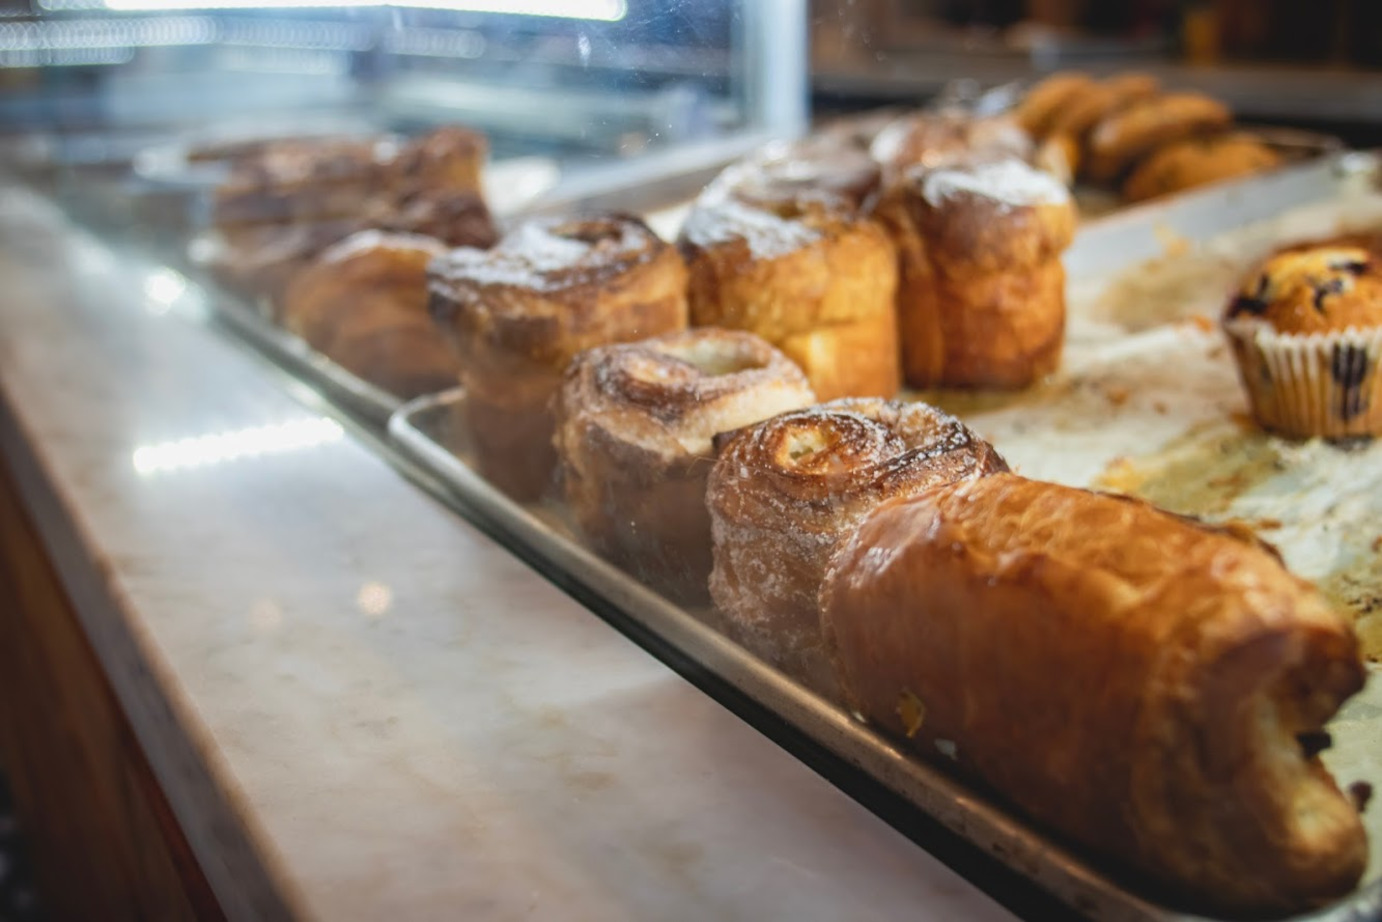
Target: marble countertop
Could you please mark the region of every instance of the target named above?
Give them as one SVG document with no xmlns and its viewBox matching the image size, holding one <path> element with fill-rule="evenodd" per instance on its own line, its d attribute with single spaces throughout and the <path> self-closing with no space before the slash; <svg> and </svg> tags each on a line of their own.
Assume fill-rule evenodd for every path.
<svg viewBox="0 0 1382 922">
<path fill-rule="evenodd" d="M 0 197 L 0 441 L 96 649 L 217 895 L 231 918 L 843 919 L 984 920 L 1011 918 L 1008 911 L 416 488 L 314 406 L 275 368 L 202 322 L 180 301 L 178 277 L 149 271 L 70 229 L 54 210 L 26 192 L 8 187 Z"/>
</svg>

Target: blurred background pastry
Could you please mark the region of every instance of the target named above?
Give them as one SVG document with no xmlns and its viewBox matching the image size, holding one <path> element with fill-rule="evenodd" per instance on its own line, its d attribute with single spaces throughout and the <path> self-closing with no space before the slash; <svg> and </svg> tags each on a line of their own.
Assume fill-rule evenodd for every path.
<svg viewBox="0 0 1382 922">
<path fill-rule="evenodd" d="M 466 393 L 463 412 L 480 472 L 511 496 L 524 500 L 540 497 L 550 485 L 556 459 L 552 443 L 554 424 L 550 405 L 571 357 L 595 346 L 643 339 L 686 327 L 686 268 L 676 249 L 664 243 L 640 219 L 619 213 L 582 219 L 536 218 L 521 223 L 492 249 L 459 248 L 432 262 L 430 273 L 430 312 L 456 350 Z"/>
<path fill-rule="evenodd" d="M 1122 190 L 1125 200 L 1136 202 L 1174 193 L 1225 180 L 1251 175 L 1273 169 L 1283 164 L 1282 155 L 1258 138 L 1248 133 L 1235 132 L 1188 139 L 1169 144 L 1155 151 L 1134 167 L 1123 183 Z"/>
<path fill-rule="evenodd" d="M 443 390 L 456 385 L 459 365 L 428 315 L 427 265 L 448 250 L 441 242 L 426 236 L 361 231 L 332 246 L 292 279 L 282 300 L 278 321 L 313 347 L 354 374 L 405 400 Z"/>
<path fill-rule="evenodd" d="M 706 483 L 714 458 L 712 437 L 816 402 L 804 373 L 780 352 L 753 334 L 706 327 L 631 343 L 598 347 L 578 355 L 569 366 L 556 405 L 556 446 L 565 501 L 584 536 L 595 549 L 657 590 L 681 601 L 706 601 L 711 560 L 710 520 L 706 505 Z"/>
<path fill-rule="evenodd" d="M 1202 135 L 1223 128 L 1232 120 L 1231 112 L 1223 103 L 1199 93 L 1174 93 L 1149 98 L 1107 115 L 1090 132 L 1085 169 L 1095 182 L 1111 182 L 1121 175 L 1140 158 L 1166 144 Z"/>
<path fill-rule="evenodd" d="M 885 195 L 878 212 L 897 246 L 901 271 L 897 300 L 905 380 L 913 387 L 1022 388 L 1057 368 L 1062 350 L 1065 319 L 1065 279 L 1060 255 L 1074 236 L 1075 212 L 1068 190 L 1056 179 L 1016 159 L 968 166 L 912 170 Z"/>
<path fill-rule="evenodd" d="M 926 404 L 876 400 L 844 399 L 785 414 L 727 436 L 709 479 L 707 499 L 712 525 L 714 565 L 710 582 L 711 595 L 735 636 L 751 650 L 823 696 L 837 698 L 837 685 L 821 643 L 817 597 L 831 552 L 866 513 L 884 501 L 912 495 L 940 483 L 971 478 L 1008 469 L 998 452 L 954 418 Z"/>
</svg>

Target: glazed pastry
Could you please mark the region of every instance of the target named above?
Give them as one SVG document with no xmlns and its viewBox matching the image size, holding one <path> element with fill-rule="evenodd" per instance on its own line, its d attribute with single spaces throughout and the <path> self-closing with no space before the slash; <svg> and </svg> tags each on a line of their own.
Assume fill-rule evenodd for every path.
<svg viewBox="0 0 1382 922">
<path fill-rule="evenodd" d="M 392 147 L 377 139 L 336 139 L 324 140 L 294 140 L 268 143 L 234 161 L 229 177 L 214 193 L 212 208 L 213 223 L 230 235 L 238 228 L 254 225 L 327 222 L 351 217 L 358 208 L 362 192 L 375 186 L 379 179 L 379 161 Z"/>
<path fill-rule="evenodd" d="M 967 167 L 912 171 L 885 195 L 878 212 L 898 248 L 901 277 L 897 298 L 905 379 L 910 386 L 1022 388 L 1057 368 L 1063 344 L 1065 313 L 1064 271 L 1059 256 L 1072 239 L 1076 216 L 1068 191 L 1057 180 L 1016 160 Z"/>
<path fill-rule="evenodd" d="M 1354 631 L 1310 585 L 1286 572 L 1275 552 L 1246 533 L 1213 529 L 1134 500 L 996 474 L 887 505 L 868 517 L 834 559 L 821 596 L 822 631 L 848 706 L 903 745 L 972 773 L 1041 823 L 1096 853 L 1130 865 L 1214 914 L 1280 915 L 1320 905 L 1353 889 L 1365 868 L 1368 845 L 1357 804 L 1341 793 L 1316 754 L 1330 743 L 1324 724 L 1365 681 Z"/>
<path fill-rule="evenodd" d="M 1247 278 L 1238 295 L 1228 304 L 1223 321 L 1255 417 L 1265 429 L 1293 438 L 1371 436 L 1382 434 L 1382 312 L 1382 256 L 1362 247 L 1326 245 L 1307 249 L 1291 248 L 1270 258 Z"/>
<path fill-rule="evenodd" d="M 897 279 L 896 257 L 886 233 L 842 196 L 810 193 L 753 203 L 718 185 L 700 197 L 683 227 L 680 243 L 690 271 L 688 294 L 693 325 L 748 330 L 771 342 L 803 369 L 821 400 L 844 396 L 892 396 L 899 388 L 897 321 L 894 307 Z"/>
<path fill-rule="evenodd" d="M 1197 93 L 1175 93 L 1147 99 L 1128 108 L 1111 113 L 1092 130 L 1089 137 L 1087 167 L 1089 177 L 1098 182 L 1109 182 L 1118 177 L 1140 158 L 1163 145 L 1220 129 L 1231 121 L 1231 112 L 1221 102 Z"/>
<path fill-rule="evenodd" d="M 1036 84 L 1027 92 L 1015 109 L 1014 116 L 1019 125 L 1035 138 L 1045 138 L 1062 112 L 1079 96 L 1094 86 L 1094 81 L 1086 74 L 1075 72 L 1058 72 L 1047 77 Z"/>
<path fill-rule="evenodd" d="M 282 301 L 281 323 L 313 347 L 354 374 L 405 400 L 455 386 L 459 369 L 455 359 L 427 314 L 427 267 L 432 259 L 445 253 L 447 248 L 432 238 L 364 230 L 334 245 L 292 280 Z"/>
<path fill-rule="evenodd" d="M 1265 172 L 1282 164 L 1281 156 L 1259 139 L 1247 134 L 1225 134 L 1174 142 L 1156 150 L 1135 166 L 1123 185 L 1123 196 L 1130 201 L 1140 201 L 1178 192 L 1220 181 Z"/>
<path fill-rule="evenodd" d="M 627 344 L 598 347 L 577 356 L 568 367 L 556 406 L 556 447 L 566 501 L 587 541 L 600 553 L 660 592 L 682 601 L 706 601 L 711 559 L 710 521 L 706 506 L 706 481 L 714 459 L 712 436 L 816 403 L 803 372 L 769 344 L 748 332 L 701 328 Z"/>
<path fill-rule="evenodd" d="M 432 262 L 429 272 L 431 314 L 456 349 L 466 394 L 462 410 L 479 471 L 498 487 L 519 500 L 537 499 L 550 484 L 556 460 L 552 445 L 554 426 L 550 405 L 572 356 L 599 345 L 637 340 L 686 327 L 686 269 L 676 250 L 665 244 L 640 220 L 623 214 L 581 219 L 538 218 L 522 223 L 489 251 L 462 247 Z"/>
<path fill-rule="evenodd" d="M 824 136 L 789 142 L 774 142 L 726 169 L 706 188 L 704 198 L 708 200 L 729 197 L 752 205 L 771 209 L 799 206 L 806 202 L 823 200 L 863 215 L 874 205 L 881 183 L 882 169 L 865 150 L 836 137 Z"/>
<path fill-rule="evenodd" d="M 1093 84 L 1079 87 L 1056 114 L 1047 128 L 1047 134 L 1065 133 L 1082 143 L 1092 128 L 1107 116 L 1153 96 L 1159 91 L 1159 82 L 1148 74 L 1128 73 L 1115 76 Z"/>
<path fill-rule="evenodd" d="M 296 225 L 257 225 L 240 228 L 230 237 L 224 237 L 209 261 L 209 270 L 226 287 L 258 301 L 263 309 L 273 315 L 293 278 L 307 267 L 333 244 L 360 229 L 358 220 L 346 220 Z"/>
<path fill-rule="evenodd" d="M 706 500 L 711 515 L 714 565 L 710 582 L 711 595 L 737 639 L 752 651 L 828 699 L 837 698 L 836 684 L 821 644 L 817 596 L 831 552 L 867 512 L 887 500 L 913 495 L 937 484 L 982 476 L 1007 468 L 993 448 L 952 417 L 925 404 L 867 400 L 840 400 L 775 418 L 723 438 L 723 447 L 710 475 Z"/>
<path fill-rule="evenodd" d="M 976 117 L 959 112 L 915 113 L 900 119 L 878 134 L 869 152 L 882 165 L 888 177 L 896 177 L 917 166 L 933 167 L 1011 158 L 1029 159 L 1034 151 L 1032 137 L 1010 116 Z"/>
</svg>

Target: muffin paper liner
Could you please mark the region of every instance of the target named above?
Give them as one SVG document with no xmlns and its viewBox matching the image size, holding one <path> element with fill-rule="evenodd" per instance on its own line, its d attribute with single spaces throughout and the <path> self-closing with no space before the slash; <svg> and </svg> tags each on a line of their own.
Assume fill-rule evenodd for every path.
<svg viewBox="0 0 1382 922">
<path fill-rule="evenodd" d="M 1238 363 L 1240 375 L 1250 399 L 1253 414 L 1264 428 L 1293 438 L 1339 438 L 1382 435 L 1382 328 L 1302 335 L 1279 333 L 1258 319 L 1226 321 L 1224 327 Z"/>
</svg>

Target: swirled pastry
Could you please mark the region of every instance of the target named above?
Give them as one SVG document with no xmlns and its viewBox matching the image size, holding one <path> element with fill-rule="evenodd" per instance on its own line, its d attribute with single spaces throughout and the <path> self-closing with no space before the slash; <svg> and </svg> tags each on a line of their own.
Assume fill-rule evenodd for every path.
<svg viewBox="0 0 1382 922">
<path fill-rule="evenodd" d="M 686 269 L 676 249 L 663 243 L 641 220 L 621 214 L 582 219 L 539 218 L 522 223 L 490 250 L 459 248 L 434 261 L 429 272 L 431 314 L 456 349 L 466 394 L 463 411 L 481 473 L 516 499 L 535 499 L 547 489 L 554 469 L 552 401 L 571 357 L 594 346 L 642 339 L 686 327 Z"/>
<path fill-rule="evenodd" d="M 773 142 L 723 171 L 706 189 L 706 199 L 725 196 L 768 209 L 802 204 L 809 201 L 827 201 L 860 214 L 867 213 L 875 202 L 881 185 L 882 171 L 878 163 L 863 149 L 840 138 L 826 135 L 789 142 Z"/>
<path fill-rule="evenodd" d="M 841 196 L 810 193 L 752 202 L 717 187 L 699 199 L 683 228 L 680 243 L 690 271 L 688 297 L 693 324 L 741 329 L 757 334 L 780 349 L 804 370 L 822 400 L 843 396 L 892 396 L 899 388 L 897 325 L 894 303 L 897 275 L 895 254 L 885 232 Z"/>
<path fill-rule="evenodd" d="M 319 351 L 358 376 L 404 399 L 454 387 L 458 373 L 457 362 L 427 313 L 427 265 L 447 250 L 440 242 L 428 237 L 363 231 L 335 244 L 292 280 L 281 303 L 280 323 Z"/>
<path fill-rule="evenodd" d="M 712 437 L 816 402 L 803 372 L 762 339 L 741 331 L 700 328 L 633 343 L 598 347 L 578 355 L 568 367 L 556 406 L 556 446 L 566 501 L 586 539 L 602 554 L 661 592 L 685 601 L 704 601 L 711 564 L 710 522 L 705 499 L 707 478 L 714 459 Z"/>
<path fill-rule="evenodd" d="M 906 746 L 950 757 L 1041 822 L 1098 853 L 1128 863 L 1218 915 L 1286 915 L 1351 891 L 1366 866 L 1368 844 L 1356 805 L 1341 793 L 1316 754 L 1330 743 L 1323 725 L 1366 678 L 1354 632 L 1312 587 L 1288 573 L 1274 552 L 1245 532 L 1212 529 L 1140 501 L 1000 475 L 944 487 L 879 509 L 867 517 L 835 558 L 821 594 L 822 630 L 849 706 Z"/>
<path fill-rule="evenodd" d="M 714 564 L 710 581 L 712 597 L 740 641 L 751 650 L 826 697 L 836 697 L 836 684 L 821 644 L 817 596 L 831 552 L 869 510 L 887 500 L 912 495 L 939 484 L 1008 469 L 995 450 L 954 418 L 930 406 L 869 399 L 843 399 L 773 418 L 728 437 L 710 474 L 707 497 L 712 526 Z"/>
<path fill-rule="evenodd" d="M 1075 215 L 1069 192 L 1058 180 L 1015 159 L 973 166 L 913 171 L 886 193 L 878 212 L 897 245 L 901 270 L 898 305 L 905 379 L 911 386 L 1022 388 L 1058 367 L 1063 344 L 1065 313 L 1064 271 L 1059 256 L 1074 235 Z"/>
</svg>

